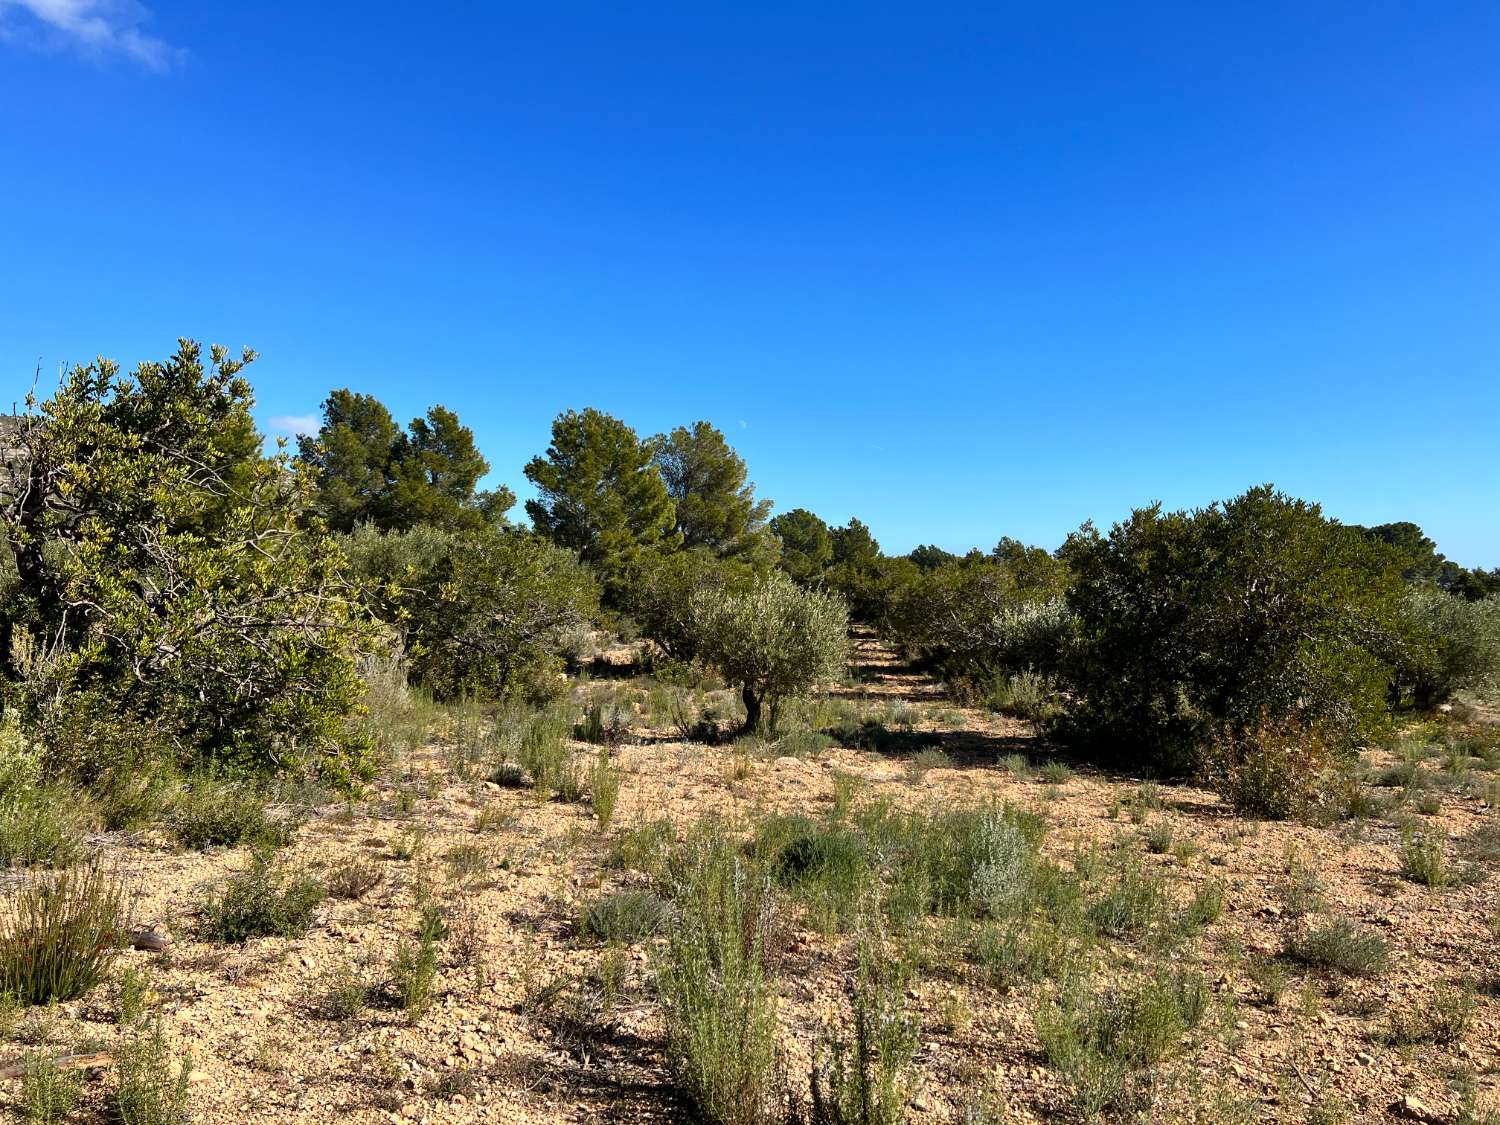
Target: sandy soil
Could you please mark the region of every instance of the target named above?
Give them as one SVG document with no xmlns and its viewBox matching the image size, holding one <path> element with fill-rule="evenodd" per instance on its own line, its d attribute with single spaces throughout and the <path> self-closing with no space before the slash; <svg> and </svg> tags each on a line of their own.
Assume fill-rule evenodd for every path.
<svg viewBox="0 0 1500 1125">
<path fill-rule="evenodd" d="M 354 858 L 378 864 L 383 881 L 360 901 L 327 901 L 306 937 L 223 947 L 194 939 L 194 911 L 204 889 L 249 861 L 244 849 L 181 854 L 156 834 L 109 839 L 106 850 L 141 887 L 138 917 L 173 937 L 168 953 L 125 953 L 121 966 L 149 967 L 171 1045 L 193 1057 L 193 1117 L 202 1122 L 634 1122 L 678 1120 L 661 1054 L 661 1027 L 649 984 L 649 947 L 628 950 L 621 996 L 588 1036 L 534 1009 L 549 982 L 584 998 L 606 952 L 573 936 L 580 905 L 629 880 L 606 863 L 611 841 L 634 824 L 664 816 L 683 823 L 713 811 L 747 819 L 771 811 L 825 812 L 838 770 L 864 779 L 863 800 L 882 795 L 906 806 L 952 807 L 996 797 L 1038 810 L 1050 824 L 1046 851 L 1065 859 L 1079 842 L 1138 838 L 1144 828 L 1119 812 L 1141 779 L 1081 770 L 1059 787 L 1013 776 L 999 760 L 1016 752 L 1044 761 L 1048 753 L 1027 724 L 951 705 L 936 684 L 904 670 L 869 640 L 862 642 L 863 682 L 842 693 L 872 707 L 904 699 L 953 764 L 918 775 L 901 756 L 834 748 L 815 760 L 768 756 L 737 761 L 735 749 L 682 743 L 665 730 L 642 729 L 616 756 L 625 778 L 613 826 L 601 832 L 586 805 L 539 801 L 533 793 L 455 777 L 438 747 L 419 754 L 364 804 L 318 807 L 284 856 L 318 874 Z M 1485 994 L 1472 1030 L 1454 1047 L 1388 1048 L 1371 1035 L 1391 1010 L 1421 1007 L 1442 980 L 1493 979 L 1500 965 L 1491 924 L 1498 881 L 1433 891 L 1399 877 L 1396 824 L 1377 819 L 1324 828 L 1236 820 L 1207 790 L 1167 785 L 1148 823 L 1166 822 L 1195 854 L 1145 856 L 1168 871 L 1184 895 L 1208 877 L 1226 883 L 1224 915 L 1180 953 L 1180 964 L 1199 964 L 1232 1010 L 1214 1034 L 1199 1036 L 1172 1074 L 1249 1099 L 1259 1119 L 1306 1120 L 1312 1089 L 1337 1094 L 1360 1120 L 1393 1120 L 1399 1099 L 1415 1099 L 1401 1112 L 1457 1121 L 1456 1075 L 1472 1074 L 1481 1092 L 1493 1092 L 1500 1063 L 1500 1002 Z M 918 984 L 910 998 L 923 1023 L 913 1121 L 959 1121 L 958 1108 L 978 1085 L 993 1084 L 1015 1120 L 1047 1120 L 1066 1111 L 1067 1094 L 1038 1051 L 1027 994 L 1001 995 L 956 972 Z M 1390 970 L 1371 979 L 1290 970 L 1280 1003 L 1265 1004 L 1248 972 L 1258 957 L 1274 957 L 1291 925 L 1279 897 L 1290 848 L 1311 860 L 1335 910 L 1381 932 L 1396 950 Z M 397 1010 L 376 1005 L 342 1022 L 317 1014 L 330 974 L 344 965 L 376 982 L 417 924 L 415 891 L 421 882 L 454 907 L 434 1004 L 414 1026 Z M 847 941 L 797 929 L 790 943 L 781 1011 L 794 1073 L 805 1061 L 822 1018 L 837 1005 L 851 964 Z M 114 1041 L 115 988 L 109 985 L 25 1032 L 59 1050 L 83 1040 Z M 1426 822 L 1455 839 L 1496 818 L 1477 798 L 1452 789 Z M 461 887 L 443 859 L 456 845 L 485 848 L 484 871 Z M 424 836 L 416 858 L 397 860 L 392 847 L 417 830 Z M 476 818 L 486 806 L 504 823 L 499 831 L 476 833 Z M 1121 946 L 1121 964 L 1147 955 Z M 403 811 L 400 790 L 422 794 Z"/>
</svg>

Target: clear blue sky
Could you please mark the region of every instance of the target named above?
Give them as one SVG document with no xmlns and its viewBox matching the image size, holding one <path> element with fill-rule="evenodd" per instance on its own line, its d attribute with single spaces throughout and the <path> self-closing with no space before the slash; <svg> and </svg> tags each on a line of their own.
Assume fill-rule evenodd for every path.
<svg viewBox="0 0 1500 1125">
<path fill-rule="evenodd" d="M 805 505 L 836 523 L 858 514 L 892 552 L 930 541 L 957 550 L 1008 534 L 1052 548 L 1086 517 L 1107 524 L 1142 502 L 1195 505 L 1271 480 L 1349 522 L 1417 521 L 1461 564 L 1500 565 L 1500 6 L 1493 1 L 1199 4 L 190 4 L 151 0 L 0 0 L 0 365 L 20 399 L 34 370 L 104 354 L 128 364 L 167 353 L 179 334 L 261 350 L 253 375 L 267 428 L 313 413 L 332 386 L 373 391 L 404 419 L 442 401 L 474 427 L 495 474 L 525 494 L 521 465 L 547 444 L 549 420 L 564 407 L 600 406 L 648 433 L 705 417 L 723 428 L 779 510 Z"/>
</svg>

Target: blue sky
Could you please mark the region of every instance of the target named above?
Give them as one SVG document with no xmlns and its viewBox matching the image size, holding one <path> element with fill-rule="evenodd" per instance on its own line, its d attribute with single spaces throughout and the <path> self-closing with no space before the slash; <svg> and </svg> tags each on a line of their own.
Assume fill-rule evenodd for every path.
<svg viewBox="0 0 1500 1125">
<path fill-rule="evenodd" d="M 138 4 L 125 0 L 0 0 L 0 364 L 20 399 L 36 370 L 105 353 L 127 364 L 166 353 L 180 334 L 262 351 L 252 373 L 267 428 L 313 413 L 332 386 L 373 391 L 404 418 L 442 401 L 474 428 L 499 480 L 526 492 L 520 471 L 560 409 L 597 405 L 648 433 L 705 417 L 723 428 L 779 510 L 805 505 L 834 522 L 863 517 L 892 552 L 930 541 L 956 550 L 1009 535 L 1053 547 L 1086 517 L 1107 524 L 1151 499 L 1191 507 L 1270 480 L 1348 521 L 1416 520 L 1461 564 L 1500 566 L 1500 6 L 1485 3 L 1025 4 Z"/>
</svg>

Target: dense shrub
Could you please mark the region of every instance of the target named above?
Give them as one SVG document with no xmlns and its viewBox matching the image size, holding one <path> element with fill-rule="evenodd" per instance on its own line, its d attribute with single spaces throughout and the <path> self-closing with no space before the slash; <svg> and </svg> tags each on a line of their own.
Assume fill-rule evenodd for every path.
<svg viewBox="0 0 1500 1125">
<path fill-rule="evenodd" d="M 848 618 L 844 603 L 835 596 L 800 587 L 783 575 L 773 573 L 744 594 L 699 592 L 691 602 L 692 629 L 701 658 L 715 666 L 727 681 L 740 689 L 746 712 L 746 730 L 774 728 L 780 702 L 808 691 L 816 682 L 840 676 L 846 667 Z"/>
<path fill-rule="evenodd" d="M 597 609 L 597 588 L 573 555 L 525 532 L 489 528 L 453 533 L 424 528 L 384 534 L 365 527 L 344 542 L 355 567 L 368 578 L 397 587 L 386 591 L 387 612 L 400 617 L 411 675 L 440 699 L 522 697 L 539 700 L 559 690 L 562 645 Z"/>
<path fill-rule="evenodd" d="M 53 396 L 27 413 L 13 434 L 14 456 L 0 486 L 0 522 L 10 541 L 18 582 L 8 647 L 11 698 L 32 721 L 83 693 L 124 714 L 149 714 L 187 749 L 263 770 L 315 764 L 341 780 L 361 774 L 363 745 L 347 720 L 361 694 L 353 657 L 373 644 L 373 634 L 335 543 L 302 520 L 311 505 L 312 481 L 284 455 L 265 459 L 251 416 L 252 394 L 240 370 L 254 355 L 235 360 L 216 347 L 206 368 L 198 345 L 187 341 L 164 363 L 144 363 L 128 379 L 108 360 L 76 368 Z"/>
<path fill-rule="evenodd" d="M 128 918 L 128 893 L 119 878 L 95 861 L 48 876 L 42 876 L 8 893 L 0 902 L 0 996 L 11 995 L 18 1003 L 31 1005 L 74 1000 L 84 996 L 103 978 L 116 955 Z"/>
<path fill-rule="evenodd" d="M 269 811 L 266 797 L 254 787 L 243 783 L 218 781 L 207 776 L 196 779 L 186 786 L 173 802 L 168 815 L 168 825 L 178 843 L 183 847 L 199 850 L 214 846 L 233 846 L 246 843 L 283 847 L 295 835 L 296 823 L 287 817 L 274 815 Z"/>
<path fill-rule="evenodd" d="M 748 561 L 721 558 L 705 547 L 673 552 L 653 551 L 642 554 L 624 568 L 620 583 L 622 608 L 631 615 L 643 635 L 673 660 L 692 661 L 697 655 L 697 635 L 693 629 L 692 608 L 694 597 L 746 592 L 753 586 L 760 571 Z"/>
<path fill-rule="evenodd" d="M 1385 718 L 1391 656 L 1400 631 L 1401 557 L 1393 549 L 1324 518 L 1317 506 L 1289 498 L 1265 485 L 1226 503 L 1191 512 L 1164 513 L 1159 505 L 1138 510 L 1104 536 L 1088 525 L 1070 538 L 1062 553 L 1075 577 L 1067 598 L 1080 634 L 1068 667 L 1070 685 L 1082 698 L 1067 719 L 1066 731 L 1105 756 L 1138 760 L 1172 770 L 1192 767 L 1199 747 L 1225 725 L 1240 730 L 1266 720 L 1319 728 L 1332 746 L 1343 752 Z"/>
<path fill-rule="evenodd" d="M 1394 677 L 1393 692 L 1399 702 L 1410 701 L 1417 709 L 1429 710 L 1464 690 L 1494 699 L 1500 691 L 1500 595 L 1472 602 L 1429 586 L 1408 589 L 1401 609 L 1409 628 Z"/>
</svg>

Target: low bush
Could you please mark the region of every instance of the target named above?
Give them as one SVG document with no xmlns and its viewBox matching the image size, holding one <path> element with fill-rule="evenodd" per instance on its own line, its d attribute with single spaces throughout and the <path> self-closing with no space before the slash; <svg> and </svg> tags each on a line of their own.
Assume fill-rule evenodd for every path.
<svg viewBox="0 0 1500 1125">
<path fill-rule="evenodd" d="M 914 1059 L 918 1043 L 918 1025 L 906 1002 L 907 976 L 900 961 L 881 941 L 867 936 L 860 941 L 857 971 L 849 989 L 850 1025 L 846 1034 L 835 1032 L 825 1037 L 810 1072 L 811 1125 L 901 1125 L 907 1120 L 906 1107 L 915 1085 Z"/>
<path fill-rule="evenodd" d="M 785 1099 L 778 1034 L 774 986 L 766 967 L 767 939 L 774 920 L 769 878 L 748 865 L 730 839 L 713 833 L 693 842 L 687 868 L 678 880 L 675 898 L 680 917 L 659 963 L 657 979 L 665 1016 L 668 1061 L 677 1089 L 696 1117 L 710 1125 L 781 1125 Z"/>
<path fill-rule="evenodd" d="M 594 702 L 588 709 L 584 721 L 575 727 L 574 737 L 580 741 L 608 748 L 615 748 L 625 742 L 631 732 L 632 720 L 630 714 L 624 709 L 616 705 Z"/>
<path fill-rule="evenodd" d="M 1403 876 L 1412 881 L 1434 889 L 1450 886 L 1458 882 L 1457 876 L 1446 860 L 1442 844 L 1435 836 L 1408 828 L 1403 832 L 1398 852 L 1400 871 Z"/>
<path fill-rule="evenodd" d="M 969 945 L 968 955 L 987 984 L 1001 991 L 1008 991 L 1022 984 L 1032 984 L 1066 976 L 1071 970 L 1078 943 L 1061 927 L 1049 920 L 984 923 L 978 930 Z"/>
<path fill-rule="evenodd" d="M 372 990 L 369 983 L 352 964 L 344 963 L 330 972 L 322 979 L 319 991 L 313 1002 L 313 1011 L 322 1018 L 334 1021 L 346 1021 L 354 1018 L 369 1005 Z"/>
<path fill-rule="evenodd" d="M 1017 672 L 996 674 L 977 689 L 979 701 L 989 709 L 1011 717 L 1038 722 L 1046 721 L 1061 713 L 1057 684 L 1052 677 L 1027 670 Z"/>
<path fill-rule="evenodd" d="M 271 815 L 265 796 L 252 786 L 201 777 L 190 782 L 172 803 L 167 824 L 180 846 L 196 850 L 217 846 L 233 846 L 245 844 L 273 847 L 285 846 L 295 836 L 296 826 L 291 820 Z"/>
<path fill-rule="evenodd" d="M 581 935 L 603 941 L 631 944 L 663 932 L 672 916 L 671 907 L 656 895 L 646 891 L 621 891 L 606 896 L 590 904 L 581 915 L 578 928 Z"/>
<path fill-rule="evenodd" d="M 117 1082 L 112 1099 L 114 1113 L 120 1125 L 179 1125 L 187 1119 L 187 1113 L 191 1059 L 185 1057 L 175 1066 L 159 1021 L 151 1030 L 121 1044 L 115 1051 Z"/>
<path fill-rule="evenodd" d="M 1291 960 L 1316 967 L 1330 969 L 1356 976 L 1374 976 L 1386 967 L 1390 948 L 1381 936 L 1362 929 L 1350 920 L 1337 918 L 1300 928 L 1287 939 L 1283 953 Z"/>
<path fill-rule="evenodd" d="M 1201 975 L 1190 973 L 1163 973 L 1096 993 L 1080 981 L 1064 987 L 1054 1001 L 1039 1006 L 1034 1015 L 1037 1033 L 1049 1063 L 1060 1071 L 1073 1087 L 1080 1108 L 1088 1117 L 1121 1102 L 1132 1072 L 1154 1065 L 1176 1051 L 1184 1035 L 1199 1023 L 1208 1005 L 1209 989 Z"/>
<path fill-rule="evenodd" d="M 1350 757 L 1332 744 L 1320 731 L 1291 719 L 1274 720 L 1264 715 L 1257 723 L 1238 730 L 1227 726 L 1204 747 L 1200 758 L 1200 774 L 1240 813 L 1276 820 L 1293 819 L 1324 824 L 1346 813 L 1355 786 L 1349 771 Z"/>
<path fill-rule="evenodd" d="M 205 939 L 225 943 L 243 943 L 251 938 L 264 936 L 291 937 L 302 936 L 311 926 L 315 911 L 325 896 L 324 887 L 312 876 L 278 867 L 266 852 L 255 855 L 248 867 L 230 876 L 219 895 L 206 898 L 199 907 L 200 930 Z"/>
<path fill-rule="evenodd" d="M 337 899 L 358 900 L 378 886 L 383 880 L 383 873 L 377 864 L 356 859 L 338 865 L 331 870 L 326 878 L 326 888 L 329 896 Z"/>
<path fill-rule="evenodd" d="M 811 730 L 796 730 L 783 735 L 774 743 L 774 751 L 777 755 L 801 758 L 818 758 L 838 744 L 836 739 L 823 732 Z"/>
<path fill-rule="evenodd" d="M 81 794 L 69 790 L 63 785 L 43 780 L 44 768 L 40 752 L 31 744 L 13 719 L 0 724 L 0 866 L 22 865 L 58 868 L 77 862 L 83 855 L 82 837 L 87 826 L 87 807 Z"/>
<path fill-rule="evenodd" d="M 1393 1011 L 1378 1038 L 1394 1046 L 1411 1046 L 1431 1044 L 1450 1046 L 1462 1040 L 1472 1025 L 1477 1012 L 1477 1002 L 1472 989 L 1443 983 L 1425 1003 Z"/>
<path fill-rule="evenodd" d="M 1141 867 L 1139 862 L 1126 859 L 1110 884 L 1101 895 L 1088 904 L 1087 915 L 1097 929 L 1107 936 L 1119 938 L 1136 938 L 1144 936 L 1155 926 L 1168 920 L 1170 902 L 1165 883 L 1160 876 Z"/>
<path fill-rule="evenodd" d="M 399 945 L 390 970 L 390 991 L 395 1004 L 404 1012 L 409 1023 L 417 1023 L 431 1004 L 438 971 L 437 933 L 431 925 L 424 925 L 415 943 L 405 940 Z"/>
<path fill-rule="evenodd" d="M 83 1095 L 82 1075 L 78 1072 L 61 1070 L 46 1051 L 34 1051 L 25 1058 L 17 1107 L 18 1117 L 29 1125 L 63 1125 Z"/>
<path fill-rule="evenodd" d="M 607 829 L 612 821 L 618 800 L 622 778 L 621 771 L 612 764 L 607 749 L 602 746 L 591 768 L 589 779 L 589 796 L 591 808 L 600 829 Z"/>
<path fill-rule="evenodd" d="M 130 897 L 122 880 L 96 860 L 35 879 L 0 898 L 0 995 L 8 995 L 23 1006 L 73 1001 L 87 994 L 105 976 L 118 951 L 128 919 Z"/>
</svg>

